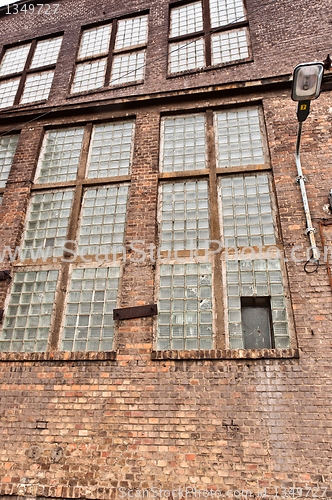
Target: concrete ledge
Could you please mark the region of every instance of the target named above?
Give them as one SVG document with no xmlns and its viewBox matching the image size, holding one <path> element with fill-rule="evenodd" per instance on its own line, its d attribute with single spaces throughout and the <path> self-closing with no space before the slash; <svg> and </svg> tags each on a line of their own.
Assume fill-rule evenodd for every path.
<svg viewBox="0 0 332 500">
<path fill-rule="evenodd" d="M 116 360 L 116 351 L 98 352 L 74 352 L 63 351 L 59 352 L 0 352 L 0 362 L 23 361 L 97 361 Z"/>
<path fill-rule="evenodd" d="M 190 360 L 201 359 L 210 360 L 223 359 L 227 360 L 234 359 L 244 360 L 253 359 L 274 359 L 295 358 L 299 358 L 299 349 L 257 349 L 253 350 L 235 349 L 224 349 L 222 350 L 178 350 L 152 351 L 151 356 L 151 360 Z"/>
</svg>

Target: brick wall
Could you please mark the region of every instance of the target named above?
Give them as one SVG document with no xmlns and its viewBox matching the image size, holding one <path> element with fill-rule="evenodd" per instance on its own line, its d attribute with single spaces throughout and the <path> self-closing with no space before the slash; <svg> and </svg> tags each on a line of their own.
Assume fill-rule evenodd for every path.
<svg viewBox="0 0 332 500">
<path fill-rule="evenodd" d="M 253 48 L 257 50 L 254 62 L 186 77 L 165 80 L 165 58 L 149 67 L 146 83 L 140 88 L 106 92 L 100 99 L 119 99 L 113 105 L 81 108 L 79 103 L 96 100 L 96 95 L 69 100 L 73 105 L 70 113 L 56 111 L 23 126 L 17 151 L 0 210 L 0 247 L 17 245 L 20 241 L 30 194 L 30 189 L 45 127 L 132 115 L 136 115 L 135 148 L 126 233 L 127 250 L 132 239 L 143 239 L 147 244 L 156 242 L 156 227 L 160 113 L 262 101 L 282 235 L 298 351 L 274 359 L 263 353 L 262 359 L 252 359 L 251 354 L 222 351 L 198 354 L 196 359 L 158 359 L 154 354 L 154 318 L 142 318 L 118 322 L 115 344 L 116 353 L 0 353 L 1 389 L 0 495 L 4 498 L 38 497 L 103 499 L 143 494 L 142 489 L 184 490 L 182 497 L 190 497 L 185 487 L 216 491 L 214 497 L 235 498 L 266 493 L 271 497 L 294 496 L 289 488 L 298 487 L 294 497 L 319 498 L 332 495 L 331 398 L 330 338 L 332 302 L 329 268 L 322 260 L 318 271 L 308 275 L 303 269 L 309 244 L 299 186 L 295 181 L 296 105 L 290 100 L 289 85 L 262 86 L 244 94 L 240 86 L 232 92 L 187 93 L 180 101 L 176 95 L 142 104 L 133 97 L 130 102 L 119 104 L 121 98 L 133 94 L 176 90 L 288 74 L 298 61 L 321 58 L 328 52 L 328 5 L 317 2 L 304 7 L 302 2 L 293 0 L 291 12 L 281 0 L 274 3 L 247 1 Z M 125 6 L 119 2 L 95 4 L 62 0 L 58 17 L 47 22 L 35 16 L 5 17 L 1 19 L 1 33 L 7 43 L 30 36 L 32 28 L 44 34 L 57 30 L 66 30 L 51 104 L 64 104 L 80 25 L 131 11 L 151 8 L 150 29 L 156 33 L 149 47 L 150 55 L 165 55 L 167 2 L 131 2 Z M 330 95 L 327 89 L 312 105 L 312 112 L 304 125 L 301 154 L 313 222 L 319 248 L 332 243 L 327 196 L 332 186 L 329 166 L 332 161 Z M 120 301 L 122 307 L 154 303 L 156 286 L 154 266 L 149 263 L 128 263 L 124 268 Z M 24 123 L 21 113 L 7 111 L 0 125 L 2 132 L 8 129 L 7 115 L 12 115 L 11 123 Z M 0 309 L 5 303 L 8 282 L 0 282 Z M 301 38 L 294 40 L 294 25 L 301 27 Z M 291 258 L 296 245 L 297 263 Z M 263 18 L 262 9 L 273 18 Z M 156 498 L 151 490 L 148 498 Z M 180 498 L 176 491 L 171 498 Z"/>
</svg>

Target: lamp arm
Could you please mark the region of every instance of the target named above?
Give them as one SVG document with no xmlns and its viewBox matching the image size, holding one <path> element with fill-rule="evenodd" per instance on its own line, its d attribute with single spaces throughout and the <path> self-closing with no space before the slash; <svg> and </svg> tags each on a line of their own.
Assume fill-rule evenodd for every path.
<svg viewBox="0 0 332 500">
<path fill-rule="evenodd" d="M 318 261 L 319 259 L 319 252 L 316 243 L 314 233 L 315 229 L 312 225 L 311 217 L 310 212 L 307 195 L 306 193 L 305 182 L 303 174 L 302 169 L 300 158 L 300 146 L 302 130 L 302 122 L 298 122 L 298 127 L 296 147 L 296 154 L 295 154 L 297 170 L 298 175 L 297 179 L 300 185 L 303 203 L 306 219 L 307 228 L 306 231 L 309 236 L 312 252 L 312 256 L 313 260 Z"/>
</svg>

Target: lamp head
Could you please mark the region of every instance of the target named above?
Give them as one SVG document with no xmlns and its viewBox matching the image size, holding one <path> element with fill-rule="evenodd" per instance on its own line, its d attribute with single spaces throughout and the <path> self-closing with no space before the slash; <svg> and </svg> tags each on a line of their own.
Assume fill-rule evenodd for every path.
<svg viewBox="0 0 332 500">
<path fill-rule="evenodd" d="M 310 63 L 302 63 L 296 66 L 293 73 L 292 96 L 291 96 L 294 101 L 306 101 L 316 99 L 320 94 L 323 75 L 324 71 L 324 67 L 323 63 L 317 62 L 312 62 Z"/>
</svg>

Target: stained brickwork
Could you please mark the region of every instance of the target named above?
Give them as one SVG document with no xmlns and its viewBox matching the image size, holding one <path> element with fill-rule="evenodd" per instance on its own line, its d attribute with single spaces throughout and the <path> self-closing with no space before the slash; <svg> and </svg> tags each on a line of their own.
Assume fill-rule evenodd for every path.
<svg viewBox="0 0 332 500">
<path fill-rule="evenodd" d="M 290 99 L 290 75 L 297 62 L 324 58 L 329 50 L 329 4 L 320 2 L 294 2 L 246 0 L 254 61 L 166 79 L 168 1 L 101 2 L 61 0 L 57 16 L 44 17 L 30 14 L 6 15 L 0 18 L 0 42 L 6 44 L 63 31 L 64 38 L 50 98 L 45 104 L 5 110 L 0 112 L 0 134 L 18 127 L 20 138 L 0 208 L 0 254 L 6 246 L 14 250 L 20 243 L 38 159 L 45 129 L 135 117 L 135 136 L 125 237 L 127 259 L 122 269 L 118 308 L 151 304 L 157 301 L 158 278 L 154 261 L 132 262 L 135 252 L 130 246 L 135 239 L 145 242 L 136 246 L 141 251 L 158 242 L 158 204 L 160 132 L 161 116 L 207 109 L 223 109 L 252 104 L 262 106 L 271 164 L 260 166 L 256 170 L 272 170 L 287 276 L 287 293 L 291 307 L 292 349 L 249 351 L 228 349 L 208 351 L 155 352 L 156 319 L 152 317 L 117 321 L 113 350 L 109 352 L 61 352 L 53 341 L 47 353 L 0 353 L 1 395 L 0 496 L 5 499 L 30 498 L 173 498 L 254 498 L 258 496 L 309 498 L 332 497 L 331 350 L 332 289 L 329 269 L 332 251 L 325 262 L 322 254 L 318 271 L 308 275 L 304 269 L 309 241 L 305 231 L 305 219 L 294 159 L 296 136 L 296 106 Z M 150 9 L 146 78 L 144 84 L 71 97 L 68 93 L 81 26 Z M 301 158 L 318 246 L 322 253 L 332 244 L 331 213 L 328 207 L 328 193 L 332 186 L 329 166 L 332 162 L 331 133 L 330 80 L 327 72 L 321 97 L 313 103 L 311 113 L 303 128 Z M 0 309 L 7 307 L 9 280 L 0 282 Z M 0 263 L 0 270 L 17 268 L 18 263 Z M 59 294 L 65 294 L 67 290 L 63 280 Z M 52 328 L 59 332 L 59 316 Z M 30 110 L 35 122 L 28 123 Z M 48 261 L 49 267 L 59 265 Z"/>
</svg>

